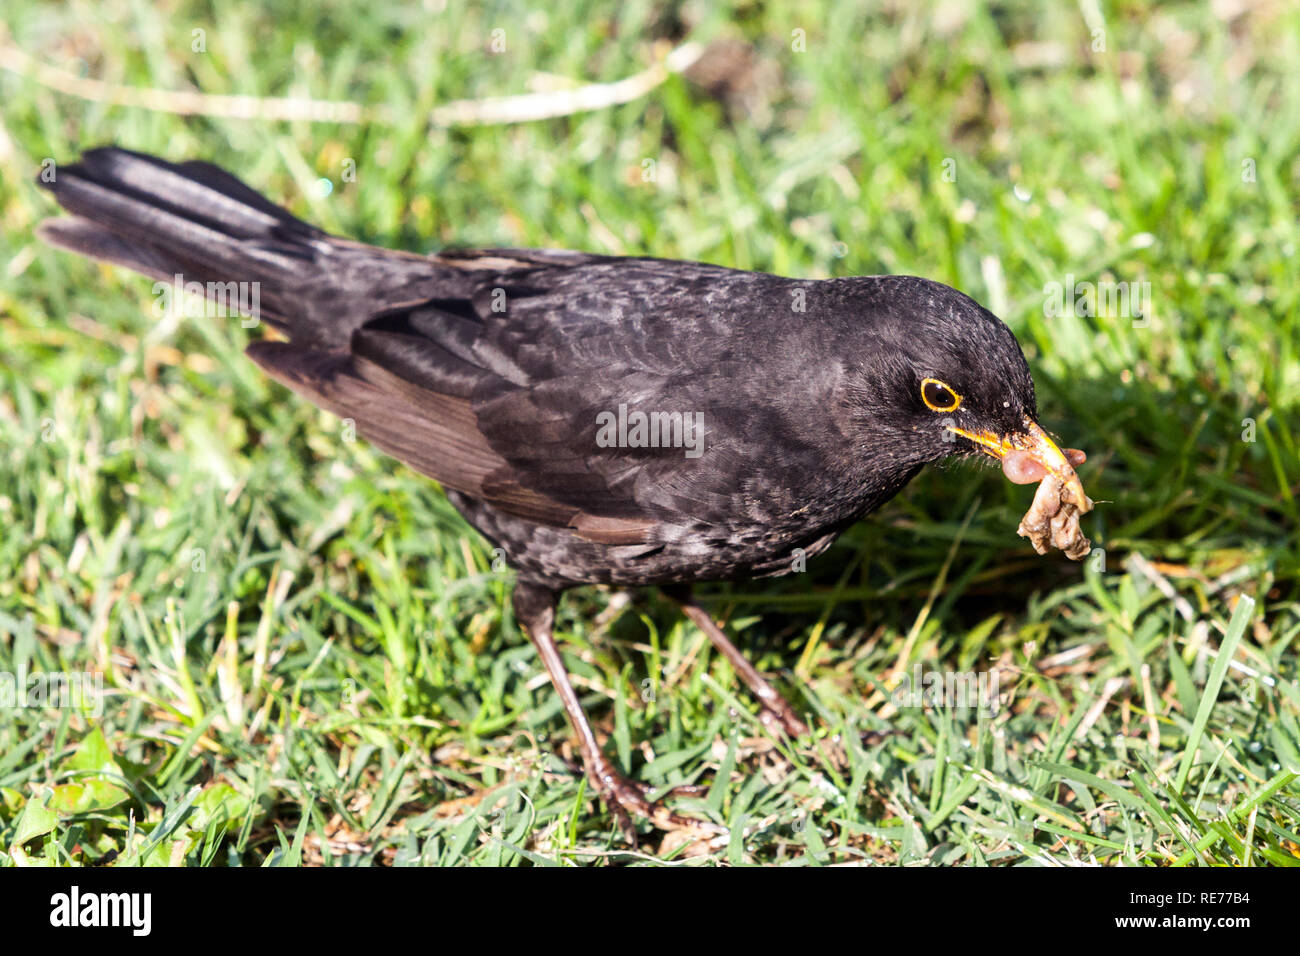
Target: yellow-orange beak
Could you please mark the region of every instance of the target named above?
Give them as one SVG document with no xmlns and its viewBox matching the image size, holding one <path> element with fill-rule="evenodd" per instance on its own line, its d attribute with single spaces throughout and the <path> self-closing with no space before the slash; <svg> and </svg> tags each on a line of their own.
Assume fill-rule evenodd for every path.
<svg viewBox="0 0 1300 956">
<path fill-rule="evenodd" d="M 1087 459 L 1081 451 L 1069 449 L 1063 452 L 1035 422 L 1026 418 L 1022 432 L 1003 437 L 989 432 L 973 432 L 953 426 L 947 426 L 949 430 L 978 444 L 986 453 L 1000 461 L 1008 478 L 1018 483 L 1028 483 L 1039 480 L 1049 474 L 1058 479 L 1063 487 L 1062 498 L 1076 506 L 1081 513 L 1091 510 L 1093 504 L 1086 494 L 1074 467 Z"/>
</svg>

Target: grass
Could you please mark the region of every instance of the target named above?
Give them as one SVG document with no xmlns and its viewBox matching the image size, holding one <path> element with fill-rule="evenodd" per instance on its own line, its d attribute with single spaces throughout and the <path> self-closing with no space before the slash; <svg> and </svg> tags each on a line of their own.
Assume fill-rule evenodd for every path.
<svg viewBox="0 0 1300 956">
<path fill-rule="evenodd" d="M 0 3 L 1 41 L 59 69 L 129 87 L 358 101 L 384 118 L 346 125 L 189 117 L 67 96 L 20 68 L 0 72 L 0 675 L 92 673 L 104 680 L 103 714 L 41 704 L 0 709 L 0 863 L 136 865 L 767 863 L 1300 865 L 1300 513 L 1300 372 L 1297 297 L 1300 11 L 1287 3 L 1203 4 L 1075 4 L 744 4 L 709 14 L 702 5 L 414 5 L 193 2 Z M 1098 550 L 1081 565 L 1035 555 L 1013 531 L 1030 495 L 987 469 L 933 468 L 796 576 L 703 591 L 749 653 L 848 747 L 846 768 L 817 747 L 770 740 L 726 662 L 658 596 L 581 590 L 565 598 L 557 625 L 578 689 L 622 766 L 650 783 L 705 782 L 709 793 L 682 808 L 733 827 L 719 846 L 685 845 L 649 831 L 633 849 L 575 773 L 565 716 L 507 608 L 510 576 L 435 488 L 264 378 L 240 354 L 249 333 L 224 324 L 156 319 L 148 281 L 60 254 L 35 242 L 32 229 L 53 207 L 31 182 L 43 163 L 103 142 L 217 162 L 329 230 L 421 252 L 449 244 L 546 246 L 690 258 L 809 277 L 906 271 L 951 283 L 990 305 L 1014 328 L 1034 368 L 1044 425 L 1091 456 L 1081 474 L 1099 508 L 1084 520 Z M 678 76 L 626 105 L 541 122 L 445 129 L 424 122 L 437 104 L 634 75 L 683 38 L 738 41 L 749 50 L 707 84 Z M 997 674 L 1001 707 L 895 707 L 896 680 L 921 671 Z M 1151 283 L 1147 314 L 1047 315 L 1051 283 Z"/>
</svg>

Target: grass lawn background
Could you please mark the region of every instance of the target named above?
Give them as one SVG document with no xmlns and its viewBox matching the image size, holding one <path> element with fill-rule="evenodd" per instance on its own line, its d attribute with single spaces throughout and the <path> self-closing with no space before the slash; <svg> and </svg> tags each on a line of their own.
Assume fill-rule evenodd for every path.
<svg viewBox="0 0 1300 956">
<path fill-rule="evenodd" d="M 489 4 L 0 2 L 0 523 L 0 674 L 102 674 L 103 714 L 40 706 L 0 709 L 0 864 L 179 865 L 696 862 L 936 864 L 1300 864 L 1300 700 L 1295 663 L 1300 624 L 1300 372 L 1296 277 L 1300 260 L 1300 9 L 1286 2 L 917 4 Z M 574 680 L 611 752 L 639 780 L 710 782 L 709 796 L 679 806 L 733 827 L 730 841 L 692 846 L 648 830 L 633 850 L 583 784 L 560 705 L 508 609 L 509 575 L 430 483 L 262 376 L 240 353 L 250 333 L 229 322 L 157 318 L 149 281 L 38 245 L 32 230 L 55 206 L 33 183 L 43 164 L 109 141 L 178 159 L 209 158 L 325 229 L 416 252 L 452 245 L 544 246 L 694 259 L 806 277 L 911 272 L 958 286 L 1007 319 L 1034 368 L 1043 425 L 1090 456 L 1082 479 L 1099 506 L 1083 523 L 1100 550 L 1081 565 L 1035 554 L 1014 529 L 1032 494 L 975 465 L 931 469 L 797 576 L 701 590 L 745 650 L 833 734 L 850 739 L 848 767 L 764 734 L 745 689 L 701 634 L 655 593 L 571 592 L 556 624 Z M 623 105 L 537 122 L 445 128 L 427 122 L 440 104 L 622 79 L 645 71 L 683 40 L 717 45 L 696 70 Z M 363 124 L 181 116 L 56 92 L 34 63 L 120 87 L 357 102 L 373 113 Z M 997 673 L 1001 708 L 894 708 L 890 689 L 914 669 Z M 1147 315 L 1046 315 L 1050 283 L 1150 283 Z M 859 746 L 858 732 L 893 728 L 893 735 Z"/>
</svg>

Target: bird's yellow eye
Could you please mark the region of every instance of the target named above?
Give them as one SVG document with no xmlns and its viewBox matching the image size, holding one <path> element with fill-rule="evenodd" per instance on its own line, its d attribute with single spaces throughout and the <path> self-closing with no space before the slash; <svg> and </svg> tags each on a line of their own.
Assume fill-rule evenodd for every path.
<svg viewBox="0 0 1300 956">
<path fill-rule="evenodd" d="M 921 384 L 921 396 L 927 407 L 936 412 L 951 412 L 956 410 L 962 402 L 962 397 L 944 383 L 934 378 L 925 378 Z"/>
</svg>

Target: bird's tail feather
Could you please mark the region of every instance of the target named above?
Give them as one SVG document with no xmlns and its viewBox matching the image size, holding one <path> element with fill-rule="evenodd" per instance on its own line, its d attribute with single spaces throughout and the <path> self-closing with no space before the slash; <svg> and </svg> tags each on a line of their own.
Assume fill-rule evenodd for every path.
<svg viewBox="0 0 1300 956">
<path fill-rule="evenodd" d="M 254 283 L 259 314 L 294 338 L 327 345 L 344 344 L 353 329 L 372 309 L 384 307 L 385 289 L 399 302 L 419 297 L 423 286 L 437 286 L 429 259 L 339 240 L 287 213 L 222 169 L 204 162 L 173 163 L 115 147 L 89 150 L 78 162 L 55 169 L 53 177 L 40 181 L 73 216 L 44 222 L 38 232 L 48 242 L 83 255 L 115 263 L 163 281 L 198 282 L 206 289 L 231 283 Z"/>
</svg>

